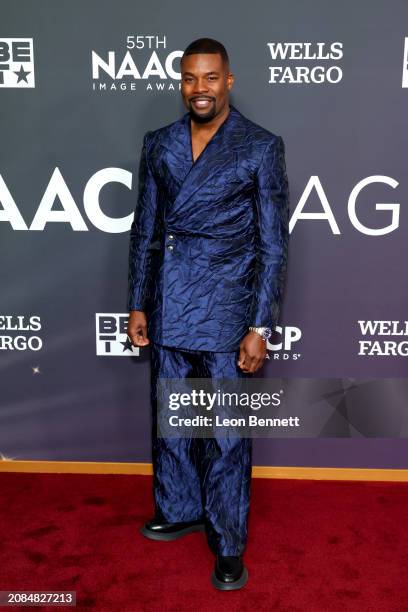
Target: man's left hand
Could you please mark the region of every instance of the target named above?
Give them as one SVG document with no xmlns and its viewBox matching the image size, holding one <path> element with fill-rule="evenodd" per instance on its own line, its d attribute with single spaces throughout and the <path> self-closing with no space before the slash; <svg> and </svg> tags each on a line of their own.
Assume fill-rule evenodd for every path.
<svg viewBox="0 0 408 612">
<path fill-rule="evenodd" d="M 240 344 L 240 349 L 239 358 L 237 365 L 246 373 L 253 373 L 261 368 L 267 355 L 266 342 L 257 332 L 251 331 L 243 338 Z"/>
</svg>

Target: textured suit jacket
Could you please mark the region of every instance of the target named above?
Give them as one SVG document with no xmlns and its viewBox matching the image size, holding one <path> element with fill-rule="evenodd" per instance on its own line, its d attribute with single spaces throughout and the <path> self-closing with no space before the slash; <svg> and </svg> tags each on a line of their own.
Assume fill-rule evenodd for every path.
<svg viewBox="0 0 408 612">
<path fill-rule="evenodd" d="M 220 352 L 236 350 L 250 325 L 274 328 L 278 320 L 287 261 L 289 198 L 283 139 L 244 117 L 234 106 L 230 104 L 230 112 L 197 159 L 193 162 L 189 112 L 173 123 L 145 134 L 139 172 L 139 195 L 130 232 L 128 310 L 142 310 L 147 314 L 148 336 L 153 342 L 173 347 Z"/>
</svg>

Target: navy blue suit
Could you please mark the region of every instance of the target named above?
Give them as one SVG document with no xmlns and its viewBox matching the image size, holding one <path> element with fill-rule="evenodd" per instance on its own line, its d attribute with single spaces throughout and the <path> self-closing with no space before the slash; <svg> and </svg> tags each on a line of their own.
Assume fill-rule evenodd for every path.
<svg viewBox="0 0 408 612">
<path fill-rule="evenodd" d="M 205 518 L 209 543 L 214 552 L 223 555 L 237 555 L 242 553 L 246 544 L 250 489 L 252 440 L 243 438 L 167 439 L 156 436 L 156 385 L 158 377 L 169 378 L 195 377 L 236 378 L 248 376 L 237 365 L 240 343 L 250 325 L 274 328 L 278 320 L 287 262 L 289 199 L 283 140 L 245 117 L 231 104 L 230 113 L 193 163 L 189 112 L 169 125 L 147 133 L 144 137 L 139 176 L 139 196 L 130 233 L 128 310 L 140 310 L 146 313 L 151 350 L 154 492 L 156 514 L 170 523 Z"/>
<path fill-rule="evenodd" d="M 188 112 L 180 120 L 145 135 L 142 154 L 139 181 L 139 198 L 130 234 L 129 283 L 128 309 L 142 310 L 148 313 L 148 333 L 151 340 L 163 345 L 196 350 L 217 351 L 231 351 L 237 348 L 250 325 L 274 328 L 278 319 L 287 255 L 288 229 L 288 185 L 285 167 L 283 140 L 245 117 L 230 104 L 230 113 L 193 164 Z"/>
</svg>

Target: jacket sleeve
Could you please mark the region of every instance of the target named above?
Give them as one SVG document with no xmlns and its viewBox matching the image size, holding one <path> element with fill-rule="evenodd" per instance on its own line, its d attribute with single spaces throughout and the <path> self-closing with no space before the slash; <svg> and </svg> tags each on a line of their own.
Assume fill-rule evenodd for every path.
<svg viewBox="0 0 408 612">
<path fill-rule="evenodd" d="M 138 197 L 133 220 L 130 231 L 128 282 L 128 293 L 127 306 L 128 310 L 144 310 L 147 286 L 149 275 L 149 248 L 155 228 L 158 194 L 157 186 L 149 164 L 149 137 L 152 132 L 147 132 L 144 136 L 139 169 Z"/>
<path fill-rule="evenodd" d="M 282 137 L 278 136 L 266 146 L 256 177 L 255 201 L 256 217 L 256 238 L 257 248 L 256 271 L 251 314 L 251 325 L 267 327 L 274 329 L 278 321 L 280 311 L 286 273 L 289 232 L 289 190 L 285 159 L 285 147 Z"/>
</svg>

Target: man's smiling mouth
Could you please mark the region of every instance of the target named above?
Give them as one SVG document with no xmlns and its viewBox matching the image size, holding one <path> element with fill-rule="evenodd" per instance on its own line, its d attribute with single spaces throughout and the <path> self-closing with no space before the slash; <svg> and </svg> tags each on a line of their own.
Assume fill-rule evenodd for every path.
<svg viewBox="0 0 408 612">
<path fill-rule="evenodd" d="M 207 98 L 196 98 L 192 100 L 192 104 L 198 108 L 205 108 L 211 104 L 212 100 L 213 99 Z"/>
</svg>

